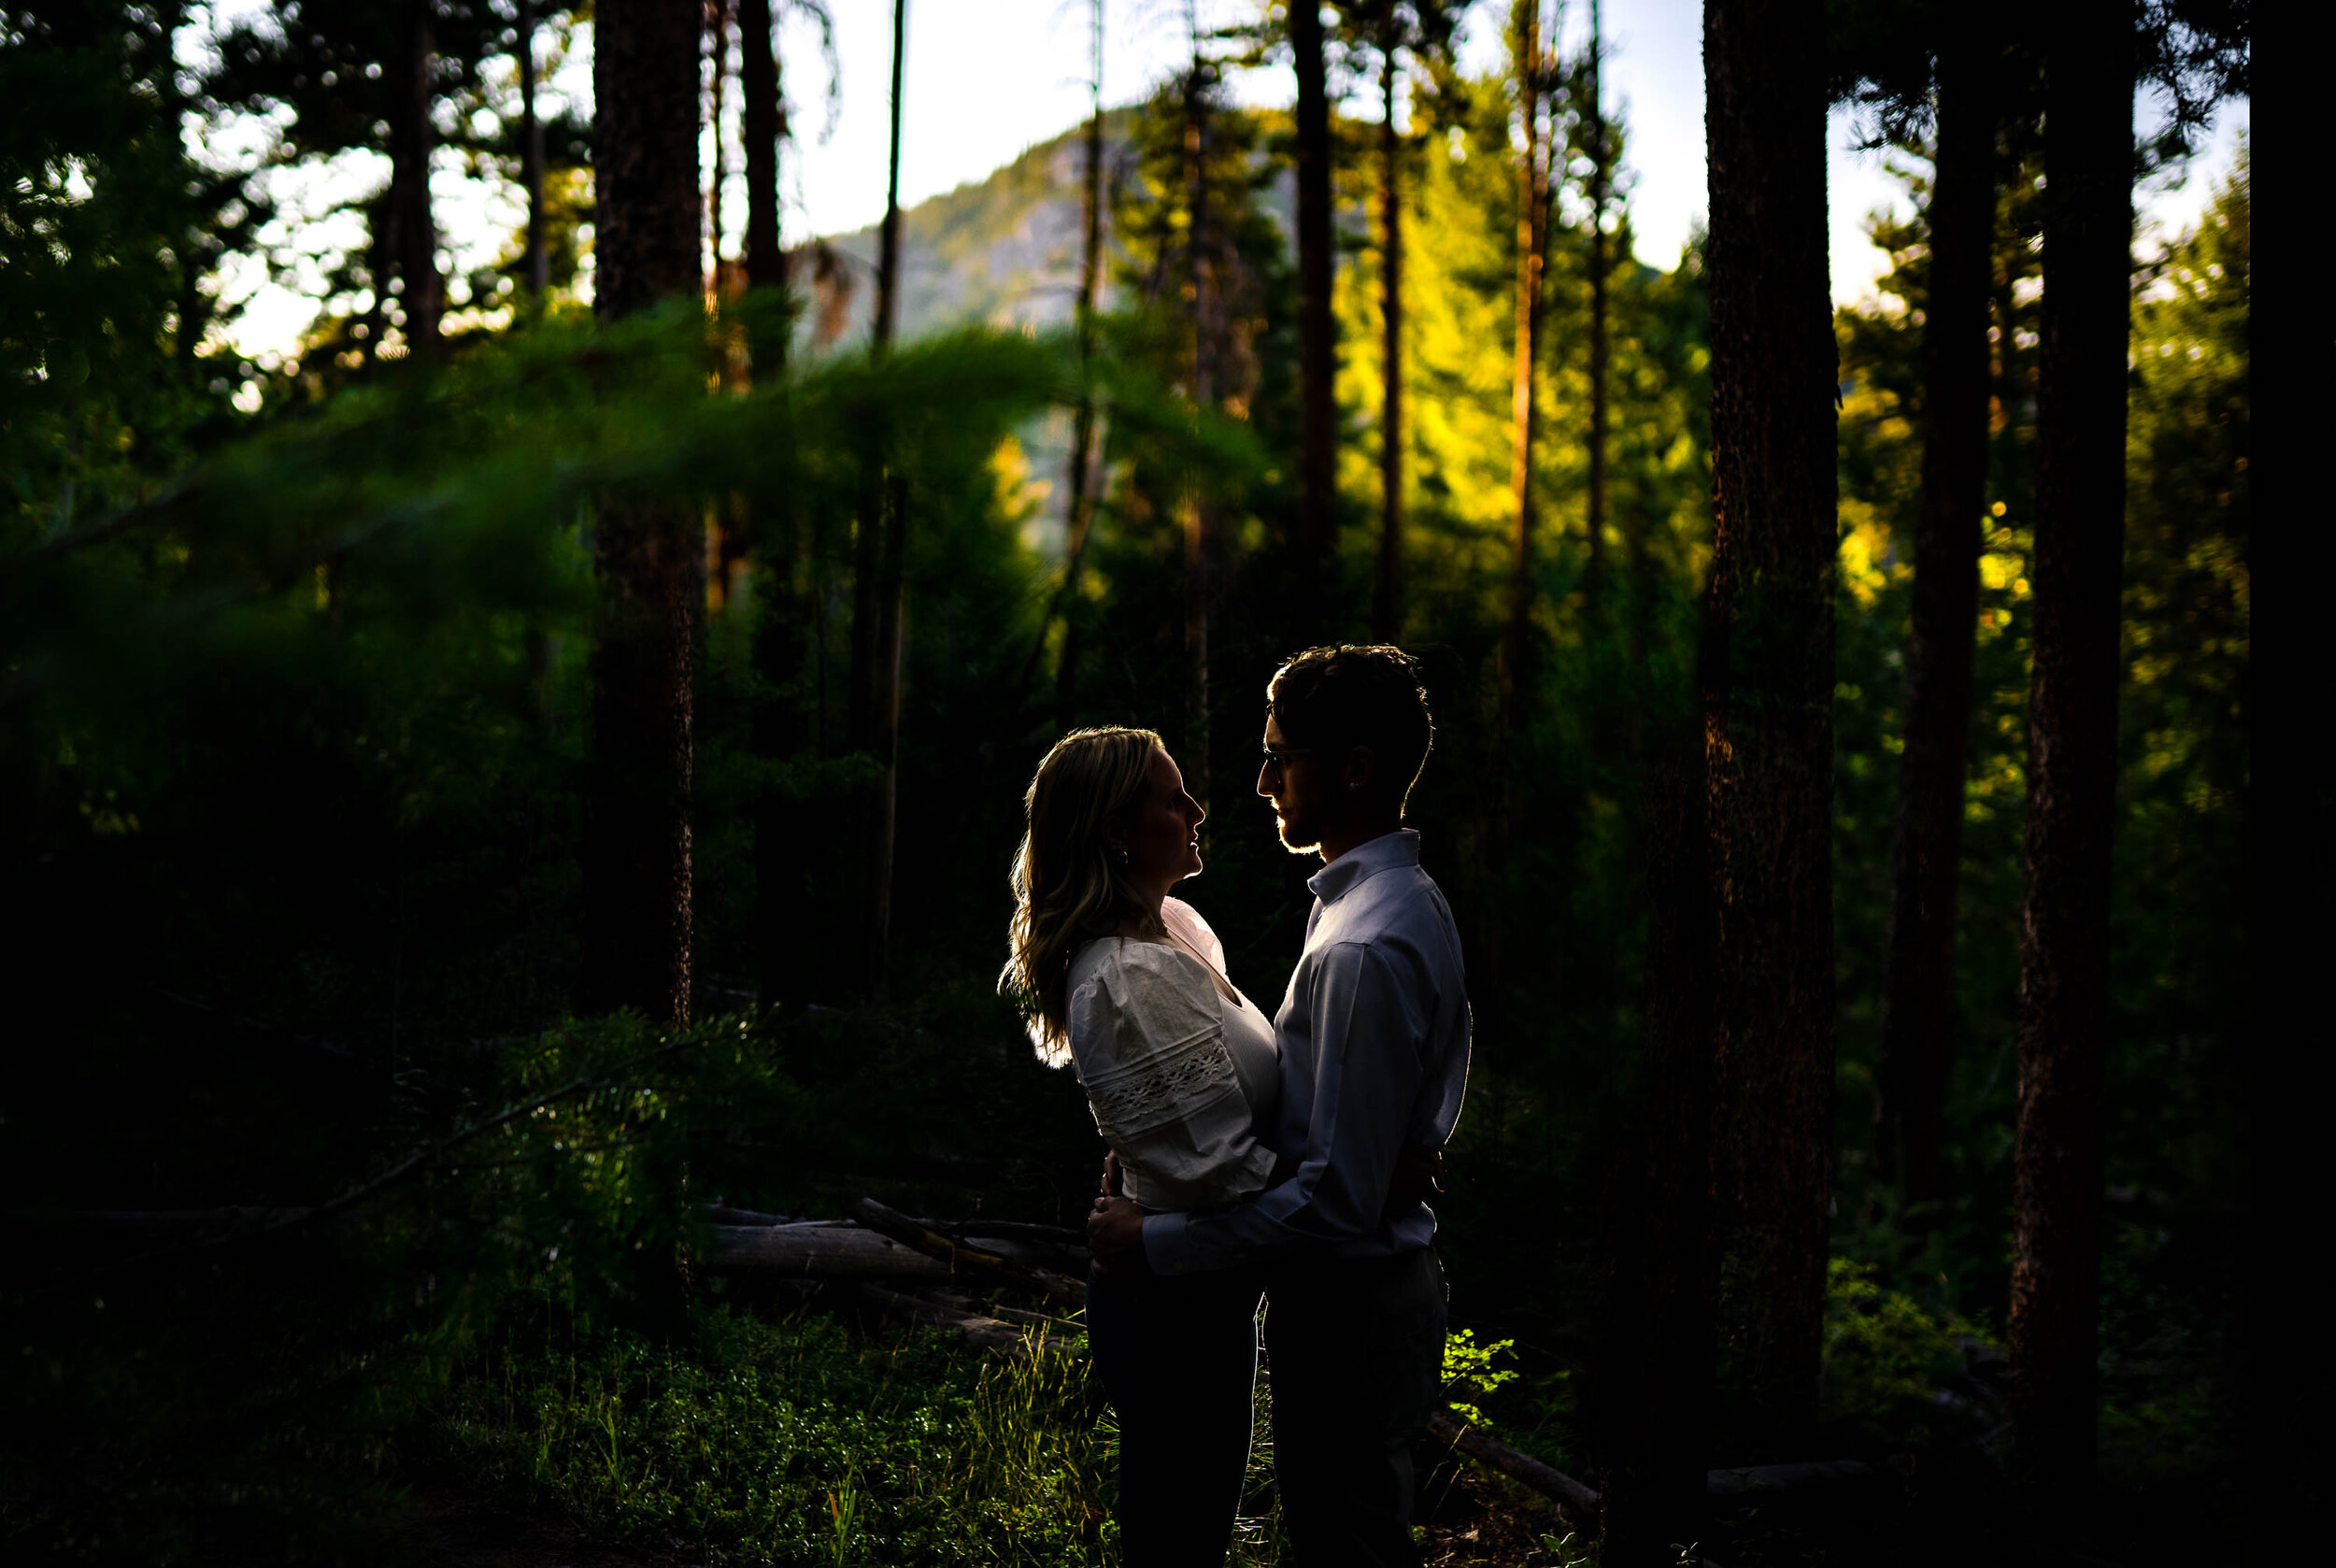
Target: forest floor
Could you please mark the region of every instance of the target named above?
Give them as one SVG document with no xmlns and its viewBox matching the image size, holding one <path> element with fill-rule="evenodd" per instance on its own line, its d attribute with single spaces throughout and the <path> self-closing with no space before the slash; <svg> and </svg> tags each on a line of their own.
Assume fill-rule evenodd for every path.
<svg viewBox="0 0 2336 1568">
<path fill-rule="evenodd" d="M 706 1561 L 702 1551 L 677 1538 L 662 1549 L 643 1543 L 612 1543 L 596 1539 L 557 1508 L 518 1506 L 471 1494 L 450 1480 L 443 1478 L 415 1489 L 413 1512 L 389 1544 L 392 1559 L 431 1568 L 697 1568 Z M 1422 1557 L 1430 1568 L 1520 1568 L 1566 1561 L 1545 1544 L 1546 1538 L 1564 1534 L 1564 1526 L 1546 1508 L 1519 1499 L 1508 1485 L 1474 1470 L 1438 1473 L 1424 1502 Z"/>
</svg>

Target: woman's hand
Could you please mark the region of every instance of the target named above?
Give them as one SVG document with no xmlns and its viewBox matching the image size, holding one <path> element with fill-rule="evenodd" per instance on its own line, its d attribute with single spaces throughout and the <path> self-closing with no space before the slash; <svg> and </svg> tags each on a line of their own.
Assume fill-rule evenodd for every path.
<svg viewBox="0 0 2336 1568">
<path fill-rule="evenodd" d="M 1100 1188 L 1101 1195 L 1109 1198 L 1122 1196 L 1124 1190 L 1122 1170 L 1116 1152 L 1107 1149 L 1103 1170 Z"/>
<path fill-rule="evenodd" d="M 1142 1227 L 1145 1212 L 1139 1205 L 1122 1197 L 1099 1196 L 1092 1206 L 1087 1226 L 1091 1256 L 1099 1272 L 1141 1274 L 1148 1271 L 1143 1246 Z"/>
</svg>

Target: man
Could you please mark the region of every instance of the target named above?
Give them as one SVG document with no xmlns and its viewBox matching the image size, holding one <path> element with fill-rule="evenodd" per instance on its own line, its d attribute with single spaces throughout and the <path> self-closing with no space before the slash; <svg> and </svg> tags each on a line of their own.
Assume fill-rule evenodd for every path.
<svg viewBox="0 0 2336 1568">
<path fill-rule="evenodd" d="M 1414 1564 L 1412 1447 L 1438 1394 L 1446 1324 L 1445 1288 L 1417 1169 L 1433 1162 L 1460 1115 L 1468 1061 L 1470 1019 L 1458 933 L 1442 893 L 1418 865 L 1418 834 L 1401 827 L 1405 801 L 1432 747 L 1432 722 L 1413 660 L 1391 647 L 1314 648 L 1290 659 L 1271 679 L 1259 792 L 1273 803 L 1286 847 L 1322 856 L 1304 949 L 1275 1022 L 1283 1081 L 1279 1154 L 1295 1172 L 1250 1203 L 1206 1214 L 1147 1213 L 1126 1199 L 1100 1199 L 1088 1227 L 1098 1266 L 1175 1275 L 1261 1259 L 1270 1266 L 1266 1339 L 1273 1372 L 1275 1457 L 1285 1523 L 1300 1564 Z"/>
</svg>

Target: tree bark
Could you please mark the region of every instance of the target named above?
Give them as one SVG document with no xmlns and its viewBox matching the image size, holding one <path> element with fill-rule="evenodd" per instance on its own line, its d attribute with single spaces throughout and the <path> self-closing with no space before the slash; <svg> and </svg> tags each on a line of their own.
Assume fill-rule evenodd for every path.
<svg viewBox="0 0 2336 1568">
<path fill-rule="evenodd" d="M 1922 506 L 1916 522 L 1906 715 L 1894 858 L 1874 1133 L 1875 1175 L 1915 1207 L 1909 1220 L 1922 1226 L 1946 1194 L 1942 1165 L 1945 1103 L 1955 1044 L 1954 954 L 1980 549 L 1987 486 L 1990 352 L 1988 324 L 1993 263 L 1995 123 L 1990 93 L 1991 58 L 1968 17 L 1943 38 L 1939 56 L 1937 153 L 1929 213 L 1930 272 L 1924 326 Z"/>
<path fill-rule="evenodd" d="M 429 354 L 436 349 L 445 293 L 435 260 L 437 239 L 430 187 L 430 167 L 434 142 L 434 17 L 433 0 L 407 0 L 402 14 L 397 93 L 392 129 L 392 223 L 394 235 L 392 257 L 400 280 L 405 335 L 409 354 Z"/>
<path fill-rule="evenodd" d="M 1397 643 L 1402 635 L 1404 600 L 1403 463 L 1402 312 L 1403 221 L 1401 184 L 1402 144 L 1395 122 L 1398 73 L 1397 13 L 1390 4 L 1380 46 L 1382 114 L 1380 132 L 1381 184 L 1382 405 L 1380 421 L 1381 513 L 1373 618 L 1374 634 L 1382 643 Z"/>
<path fill-rule="evenodd" d="M 1611 167 L 1602 94 L 1602 28 L 1599 0 L 1592 0 L 1588 117 L 1591 163 L 1589 185 L 1589 421 L 1584 592 L 1593 626 L 1603 608 L 1604 543 L 1607 506 L 1609 398 L 1608 288 L 1610 265 L 1604 227 Z"/>
<path fill-rule="evenodd" d="M 1189 485 L 1184 512 L 1186 710 L 1180 756 L 1189 790 L 1205 807 L 1209 797 L 1209 631 L 1215 545 L 1213 512 L 1196 479 Z M 1205 160 L 1208 78 L 1196 35 L 1187 95 L 1184 155 L 1191 300 L 1190 319 L 1191 401 L 1196 410 L 1209 408 L 1215 402 L 1214 273 Z"/>
<path fill-rule="evenodd" d="M 518 0 L 516 32 L 520 74 L 522 178 L 528 206 L 525 235 L 524 263 L 530 293 L 539 301 L 549 284 L 545 230 L 544 154 L 543 131 L 536 106 L 537 66 L 535 52 L 536 21 L 534 0 Z"/>
<path fill-rule="evenodd" d="M 1332 307 L 1333 252 L 1331 135 L 1324 33 L 1318 4 L 1300 0 L 1287 7 L 1295 81 L 1295 164 L 1300 370 L 1300 503 L 1290 597 L 1294 637 L 1303 646 L 1322 636 L 1324 575 L 1334 527 L 1337 416 L 1333 392 L 1335 345 Z"/>
<path fill-rule="evenodd" d="M 632 1007 L 653 1019 L 686 1019 L 691 992 L 692 681 L 703 548 L 698 512 L 687 503 L 613 495 L 600 503 L 592 531 L 602 602 L 591 666 L 592 746 L 584 808 L 581 994 L 589 1011 Z M 605 0 L 595 16 L 596 310 L 612 321 L 676 296 L 695 298 L 700 285 L 697 162 L 700 10 L 693 0 Z"/>
<path fill-rule="evenodd" d="M 2039 411 L 2025 898 L 2018 1029 L 2019 1109 L 2015 1161 L 2014 1257 L 2009 1339 L 2015 1471 L 2062 1503 L 2088 1489 L 2094 1473 L 2100 1255 L 2103 1170 L 2102 1095 L 2108 1032 L 2108 938 L 2115 780 L 2130 261 L 2134 15 L 2124 0 L 2092 0 L 2055 11 L 2047 55 L 2046 175 Z"/>
<path fill-rule="evenodd" d="M 1676 1544 L 1701 1538 L 1713 1390 L 1714 1340 L 1710 1166 L 1713 1055 L 1714 936 L 1706 765 L 1700 734 L 1676 734 L 1672 755 L 1652 772 L 1646 871 L 1651 907 L 1645 996 L 1646 1033 L 1641 1093 L 1643 1139 L 1612 1212 L 1612 1277 L 1603 1304 L 1599 1354 L 1590 1383 L 1591 1410 L 1604 1463 L 1601 1561 L 1614 1568 L 1673 1568 Z"/>
<path fill-rule="evenodd" d="M 707 242 L 706 288 L 709 308 L 719 309 L 722 296 L 722 194 L 728 175 L 727 150 L 723 125 L 729 70 L 730 0 L 705 0 L 706 46 L 710 69 L 710 102 L 707 123 L 710 127 L 713 157 L 705 207 Z"/>
<path fill-rule="evenodd" d="M 1709 153 L 1712 434 L 1716 536 L 1711 585 L 1711 666 L 1702 699 L 1710 791 L 1716 950 L 1713 1189 L 1720 1249 L 1720 1438 L 1731 1463 L 1789 1457 L 1815 1433 L 1827 1249 L 1833 1053 L 1830 836 L 1835 537 L 1835 363 L 1827 262 L 1825 25 L 1822 0 L 1706 0 L 1704 43 Z"/>
<path fill-rule="evenodd" d="M 741 518 L 753 559 L 754 623 L 750 654 L 762 693 L 751 734 L 755 754 L 770 763 L 795 757 L 805 740 L 797 687 L 802 676 L 805 633 L 801 591 L 800 522 L 792 498 L 793 452 L 790 445 L 778 451 L 779 481 Z M 741 116 L 748 208 L 742 253 L 749 289 L 778 297 L 783 306 L 777 319 L 753 335 L 748 347 L 749 373 L 765 383 L 779 384 L 786 376 L 791 314 L 785 310 L 789 279 L 778 223 L 781 143 L 787 134 L 770 0 L 739 0 Z M 811 943 L 805 929 L 809 902 L 805 846 L 793 829 L 794 808 L 775 793 L 765 793 L 755 805 L 756 940 L 758 996 L 765 1008 L 801 1000 Z"/>
<path fill-rule="evenodd" d="M 1074 421 L 1074 438 L 1070 456 L 1065 566 L 1061 596 L 1063 631 L 1056 676 L 1055 699 L 1058 723 L 1068 729 L 1075 717 L 1080 649 L 1079 577 L 1095 506 L 1091 470 L 1097 414 L 1092 397 L 1084 385 Z M 1083 192 L 1084 242 L 1076 320 L 1077 349 L 1083 378 L 1091 364 L 1099 283 L 1104 217 L 1104 119 L 1103 98 L 1104 0 L 1093 0 L 1091 107 L 1086 135 Z"/>
<path fill-rule="evenodd" d="M 1503 733 L 1513 744 L 1527 722 L 1533 674 L 1531 572 L 1536 521 L 1532 480 L 1532 449 L 1548 202 L 1548 175 L 1540 122 L 1545 87 L 1538 0 L 1515 0 L 1512 33 L 1513 64 L 1518 86 L 1523 143 L 1517 164 L 1517 269 L 1512 390 L 1512 488 L 1514 513 L 1505 624 L 1500 662 L 1500 694 Z"/>
<path fill-rule="evenodd" d="M 906 559 L 910 530 L 908 484 L 896 465 L 897 454 L 887 450 L 880 455 L 886 466 L 879 506 L 882 533 L 872 606 L 876 619 L 869 648 L 873 669 L 868 748 L 879 769 L 872 791 L 867 882 L 864 968 L 867 994 L 880 997 L 884 987 L 897 820 L 897 755 L 906 613 Z M 881 230 L 874 353 L 888 353 L 896 330 L 900 263 L 899 176 L 906 0 L 894 0 L 887 208 Z"/>
</svg>

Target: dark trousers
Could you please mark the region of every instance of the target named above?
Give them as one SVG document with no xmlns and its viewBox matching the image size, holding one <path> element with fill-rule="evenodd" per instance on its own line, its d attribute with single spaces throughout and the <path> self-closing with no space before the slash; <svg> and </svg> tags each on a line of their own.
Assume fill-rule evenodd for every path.
<svg viewBox="0 0 2336 1568">
<path fill-rule="evenodd" d="M 1259 1275 L 1246 1268 L 1172 1277 L 1090 1272 L 1087 1299 L 1090 1345 L 1119 1426 L 1118 1518 L 1121 1561 L 1131 1568 L 1217 1568 L 1225 1559 L 1243 1486 L 1250 1447 L 1257 1347 L 1256 1311 L 1262 1290 Z"/>
<path fill-rule="evenodd" d="M 1425 1248 L 1375 1261 L 1284 1264 L 1270 1276 L 1266 1340 L 1270 1357 L 1275 1470 L 1285 1531 L 1299 1568 L 1355 1568 L 1359 1565 L 1417 1565 L 1421 1560 L 1411 1531 L 1414 1492 L 1412 1443 L 1422 1432 L 1440 1387 L 1446 1320 L 1445 1283 L 1436 1255 Z"/>
</svg>

